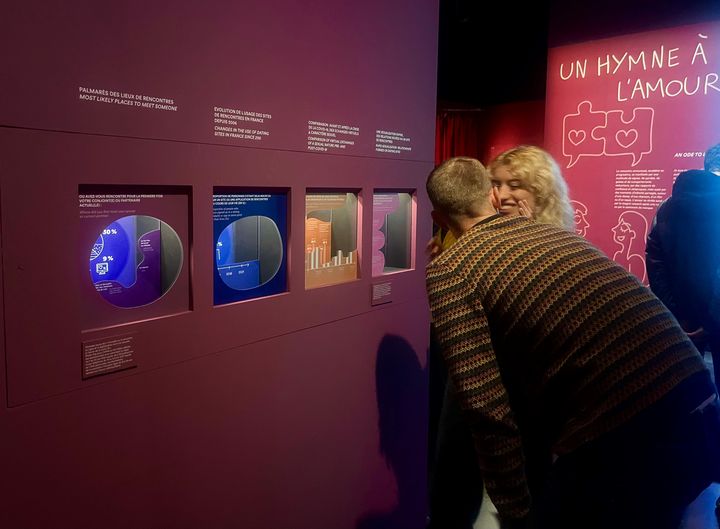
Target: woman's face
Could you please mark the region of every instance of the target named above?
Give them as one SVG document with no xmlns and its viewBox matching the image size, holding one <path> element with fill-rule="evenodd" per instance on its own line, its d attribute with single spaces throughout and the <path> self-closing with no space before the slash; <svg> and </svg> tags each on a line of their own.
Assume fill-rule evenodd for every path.
<svg viewBox="0 0 720 529">
<path fill-rule="evenodd" d="M 524 183 L 520 180 L 516 178 L 504 167 L 498 167 L 492 174 L 492 184 L 498 191 L 500 202 L 499 212 L 504 215 L 520 215 L 518 207 L 521 200 L 526 201 L 529 210 L 535 212 L 535 197 L 532 192 L 524 187 Z"/>
</svg>

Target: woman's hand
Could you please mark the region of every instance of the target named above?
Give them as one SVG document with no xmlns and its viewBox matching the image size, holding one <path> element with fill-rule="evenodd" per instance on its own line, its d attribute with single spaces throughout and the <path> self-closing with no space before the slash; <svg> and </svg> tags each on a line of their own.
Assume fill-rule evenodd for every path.
<svg viewBox="0 0 720 529">
<path fill-rule="evenodd" d="M 699 351 L 703 353 L 707 345 L 707 336 L 703 327 L 699 327 L 699 328 L 692 331 L 686 331 L 687 335 Z"/>
<path fill-rule="evenodd" d="M 519 215 L 530 219 L 534 218 L 534 213 L 526 200 L 519 200 L 518 203 L 518 207 Z"/>
<path fill-rule="evenodd" d="M 692 339 L 697 339 L 701 338 L 705 336 L 705 332 L 703 327 L 700 327 L 692 331 L 686 331 L 686 334 Z"/>
<path fill-rule="evenodd" d="M 431 260 L 438 256 L 442 251 L 442 241 L 440 235 L 440 231 L 436 235 L 431 238 L 428 242 L 426 246 L 426 252 Z"/>
</svg>

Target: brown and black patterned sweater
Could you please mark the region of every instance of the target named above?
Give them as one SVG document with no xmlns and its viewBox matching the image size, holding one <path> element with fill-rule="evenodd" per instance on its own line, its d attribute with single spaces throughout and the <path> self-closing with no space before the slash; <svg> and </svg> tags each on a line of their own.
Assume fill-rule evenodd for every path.
<svg viewBox="0 0 720 529">
<path fill-rule="evenodd" d="M 427 266 L 427 290 L 438 339 L 462 407 L 471 424 L 486 487 L 501 516 L 519 519 L 527 514 L 530 504 L 520 432 L 526 424 L 541 424 L 553 453 L 564 454 L 622 424 L 663 397 L 680 382 L 705 369 L 699 354 L 662 303 L 637 279 L 577 235 L 523 218 L 494 216 L 478 224 Z"/>
</svg>

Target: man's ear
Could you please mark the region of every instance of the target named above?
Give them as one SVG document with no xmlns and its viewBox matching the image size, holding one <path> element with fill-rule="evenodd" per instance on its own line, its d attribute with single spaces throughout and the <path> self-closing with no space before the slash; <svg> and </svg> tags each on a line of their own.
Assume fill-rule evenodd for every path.
<svg viewBox="0 0 720 529">
<path fill-rule="evenodd" d="M 499 210 L 501 206 L 501 202 L 498 188 L 494 186 L 491 186 L 490 197 L 490 201 L 494 209 Z"/>
<path fill-rule="evenodd" d="M 434 223 L 443 229 L 449 229 L 449 225 L 447 216 L 441 212 L 436 210 L 431 210 L 431 216 Z"/>
</svg>

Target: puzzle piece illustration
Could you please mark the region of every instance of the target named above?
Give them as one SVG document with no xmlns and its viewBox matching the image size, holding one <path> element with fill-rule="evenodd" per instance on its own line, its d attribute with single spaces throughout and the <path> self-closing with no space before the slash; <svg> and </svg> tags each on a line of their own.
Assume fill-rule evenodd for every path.
<svg viewBox="0 0 720 529">
<path fill-rule="evenodd" d="M 652 132 L 654 113 L 652 108 L 634 108 L 631 120 L 625 120 L 622 111 L 611 111 L 607 113 L 607 124 L 605 129 L 595 131 L 596 135 L 602 135 L 605 141 L 605 154 L 609 156 L 629 155 L 633 157 L 632 167 L 638 164 L 644 154 L 650 153 L 652 149 Z"/>
<path fill-rule="evenodd" d="M 576 113 L 565 115 L 563 122 L 563 155 L 570 157 L 567 167 L 572 167 L 582 156 L 628 156 L 632 158 L 632 166 L 637 165 L 645 154 L 652 152 L 652 141 L 654 114 L 654 109 L 647 107 L 640 107 L 633 109 L 631 119 L 625 119 L 625 112 L 621 110 L 601 111 L 593 111 L 590 101 L 582 101 L 578 106 Z"/>
<path fill-rule="evenodd" d="M 592 131 L 599 127 L 606 127 L 606 113 L 593 111 L 590 101 L 584 101 L 579 104 L 577 113 L 566 115 L 563 122 L 563 154 L 571 158 L 568 168 L 574 165 L 580 156 L 601 156 L 604 152 L 604 140 L 592 137 Z"/>
</svg>

